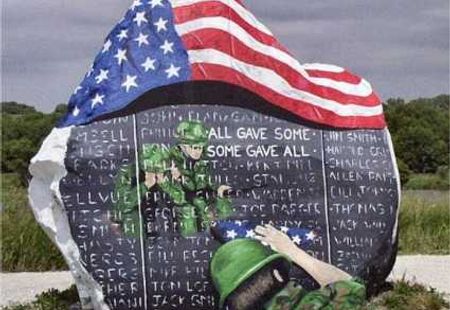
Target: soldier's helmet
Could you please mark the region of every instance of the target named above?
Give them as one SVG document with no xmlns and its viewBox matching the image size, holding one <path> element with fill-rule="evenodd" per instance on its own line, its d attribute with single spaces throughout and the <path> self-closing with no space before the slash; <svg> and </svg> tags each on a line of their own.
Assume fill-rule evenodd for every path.
<svg viewBox="0 0 450 310">
<path fill-rule="evenodd" d="M 150 145 L 144 145 L 142 156 L 142 163 L 145 171 L 153 173 L 162 173 L 166 171 L 166 170 L 170 168 L 169 162 L 170 160 L 169 156 L 168 151 L 163 149 L 157 145 L 154 144 Z"/>
<path fill-rule="evenodd" d="M 209 135 L 209 131 L 201 122 L 197 121 L 182 121 L 178 126 L 176 132 L 176 136 L 178 139 L 180 144 L 194 145 L 198 145 L 205 146 L 208 142 Z"/>
<path fill-rule="evenodd" d="M 230 295 L 249 280 L 260 271 L 266 267 L 277 265 L 283 265 L 283 269 L 288 271 L 291 263 L 287 257 L 279 253 L 273 251 L 269 248 L 262 245 L 259 241 L 248 239 L 237 239 L 221 246 L 214 254 L 211 261 L 210 270 L 213 282 L 220 296 L 219 304 L 222 309 Z"/>
</svg>

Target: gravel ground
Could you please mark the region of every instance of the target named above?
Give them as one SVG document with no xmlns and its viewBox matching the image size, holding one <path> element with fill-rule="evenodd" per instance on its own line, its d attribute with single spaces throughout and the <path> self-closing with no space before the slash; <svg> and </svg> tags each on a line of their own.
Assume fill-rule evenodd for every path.
<svg viewBox="0 0 450 310">
<path fill-rule="evenodd" d="M 434 288 L 441 292 L 446 293 L 447 300 L 450 300 L 450 255 L 446 256 L 436 256 L 416 255 L 414 256 L 398 256 L 393 270 L 389 278 L 392 279 L 401 279 L 405 276 L 405 279 L 420 283 Z"/>
<path fill-rule="evenodd" d="M 0 273 L 1 286 L 0 297 L 0 306 L 4 306 L 13 303 L 22 303 L 34 300 L 34 296 L 53 288 L 60 290 L 66 289 L 74 283 L 70 272 L 46 272 L 44 273 Z"/>
<path fill-rule="evenodd" d="M 1 284 L 0 299 L 0 306 L 7 305 L 13 303 L 20 303 L 32 301 L 35 295 L 53 288 L 63 290 L 69 287 L 73 282 L 72 278 L 69 272 L 49 272 L 45 273 L 0 273 Z M 448 300 L 450 295 L 450 256 L 399 256 L 389 279 L 398 279 L 405 278 L 437 289 L 438 291 L 446 293 Z"/>
</svg>

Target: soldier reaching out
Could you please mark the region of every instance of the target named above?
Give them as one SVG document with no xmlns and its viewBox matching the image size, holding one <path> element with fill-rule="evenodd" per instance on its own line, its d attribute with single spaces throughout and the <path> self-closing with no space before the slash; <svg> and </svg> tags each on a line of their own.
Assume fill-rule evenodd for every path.
<svg viewBox="0 0 450 310">
<path fill-rule="evenodd" d="M 232 213 L 231 200 L 226 197 L 226 192 L 230 190 L 229 186 L 222 185 L 217 187 L 211 182 L 209 169 L 204 157 L 204 150 L 209 140 L 209 131 L 202 123 L 195 121 L 184 121 L 178 125 L 176 132 L 178 144 L 168 150 L 162 148 L 155 144 L 143 144 L 142 167 L 146 177 L 144 183 L 146 191 L 159 190 L 167 194 L 175 205 L 180 233 L 184 236 L 188 236 L 200 231 L 207 230 L 213 221 L 228 218 Z M 118 184 L 115 188 L 123 188 L 124 184 Z"/>
</svg>

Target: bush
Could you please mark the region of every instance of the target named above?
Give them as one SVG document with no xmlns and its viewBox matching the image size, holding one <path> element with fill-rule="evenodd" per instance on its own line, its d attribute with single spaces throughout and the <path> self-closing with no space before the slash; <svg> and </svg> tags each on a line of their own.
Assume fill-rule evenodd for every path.
<svg viewBox="0 0 450 310">
<path fill-rule="evenodd" d="M 406 163 L 400 159 L 397 158 L 397 163 L 399 171 L 401 182 L 402 185 L 406 185 L 409 180 L 412 172 L 411 171 Z"/>
<path fill-rule="evenodd" d="M 52 114 L 45 114 L 37 111 L 33 108 L 12 102 L 1 104 L 2 110 L 1 116 L 2 126 L 1 137 L 2 141 L 1 156 L 1 173 L 15 173 L 19 175 L 23 184 L 26 184 L 28 179 L 28 167 L 30 159 L 36 154 L 43 140 L 49 133 L 54 126 L 56 122 L 63 114 L 65 110 L 65 105 L 59 105 Z"/>
<path fill-rule="evenodd" d="M 443 95 L 428 99 L 421 98 L 407 102 L 401 99 L 390 99 L 385 106 L 385 113 L 395 148 L 396 154 L 410 169 L 416 173 L 435 173 L 438 167 L 449 164 L 449 141 L 448 137 L 449 129 L 449 95 Z"/>
</svg>

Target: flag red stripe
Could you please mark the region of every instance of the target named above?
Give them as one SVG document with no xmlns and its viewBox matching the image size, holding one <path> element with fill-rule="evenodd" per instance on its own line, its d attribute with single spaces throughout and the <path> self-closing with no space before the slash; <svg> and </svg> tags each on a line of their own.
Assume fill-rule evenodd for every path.
<svg viewBox="0 0 450 310">
<path fill-rule="evenodd" d="M 264 55 L 252 49 L 230 34 L 221 30 L 211 29 L 203 29 L 181 36 L 185 46 L 188 50 L 205 49 L 212 48 L 223 52 L 243 62 L 269 69 L 281 76 L 293 87 L 308 92 L 325 99 L 336 101 L 344 105 L 349 104 L 357 104 L 361 106 L 376 106 L 380 104 L 380 101 L 376 94 L 372 92 L 369 96 L 365 97 L 346 94 L 339 91 L 333 88 L 319 85 L 313 83 L 304 78 L 301 74 L 289 66 L 269 56 Z"/>
<path fill-rule="evenodd" d="M 289 53 L 286 48 L 279 43 L 274 37 L 262 32 L 243 19 L 233 10 L 228 6 L 219 2 L 212 1 L 210 2 L 203 2 L 181 7 L 174 8 L 175 24 L 180 24 L 197 19 L 201 16 L 202 18 L 209 17 L 224 17 L 236 23 L 257 40 L 263 43 L 277 48 L 287 53 Z"/>
<path fill-rule="evenodd" d="M 315 70 L 306 69 L 307 73 L 312 77 L 323 78 L 331 79 L 336 81 L 340 81 L 352 84 L 358 84 L 360 83 L 362 79 L 360 77 L 353 74 L 347 71 L 339 72 L 331 72 L 327 71 Z"/>
<path fill-rule="evenodd" d="M 385 127 L 385 123 L 383 114 L 369 117 L 357 116 L 341 116 L 324 109 L 299 100 L 295 100 L 284 96 L 263 85 L 260 84 L 237 71 L 223 66 L 203 63 L 205 64 L 192 64 L 192 80 L 213 80 L 225 82 L 245 88 L 262 97 L 268 101 L 301 117 L 308 120 L 325 125 L 346 128 L 374 128 L 381 129 Z"/>
</svg>

